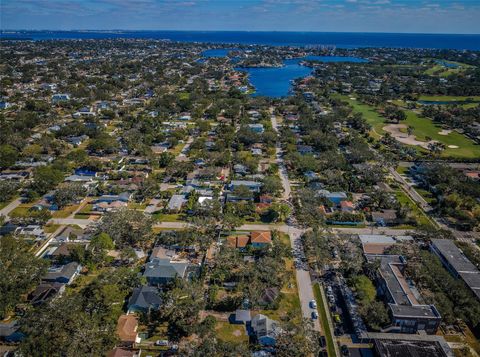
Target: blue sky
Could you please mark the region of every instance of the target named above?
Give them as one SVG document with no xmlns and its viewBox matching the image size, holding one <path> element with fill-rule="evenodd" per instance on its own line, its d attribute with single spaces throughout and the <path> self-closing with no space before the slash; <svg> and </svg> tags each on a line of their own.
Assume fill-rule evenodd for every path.
<svg viewBox="0 0 480 357">
<path fill-rule="evenodd" d="M 0 0 L 0 29 L 82 29 L 177 30 L 199 30 L 300 31 L 367 32 L 410 32 L 433 33 L 480 33 L 480 0 L 448 1 L 440 0 L 255 0 L 51 0 Z"/>
</svg>

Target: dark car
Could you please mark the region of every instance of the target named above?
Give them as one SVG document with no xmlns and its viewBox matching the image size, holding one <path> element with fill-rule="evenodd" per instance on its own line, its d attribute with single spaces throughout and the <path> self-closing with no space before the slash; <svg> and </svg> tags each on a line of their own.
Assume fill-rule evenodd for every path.
<svg viewBox="0 0 480 357">
<path fill-rule="evenodd" d="M 348 346 L 344 345 L 341 346 L 341 351 L 343 356 L 349 356 L 350 354 L 350 350 L 349 352 Z"/>
<path fill-rule="evenodd" d="M 319 343 L 322 348 L 325 347 L 326 347 L 326 340 L 325 336 L 320 336 L 319 341 Z"/>
</svg>

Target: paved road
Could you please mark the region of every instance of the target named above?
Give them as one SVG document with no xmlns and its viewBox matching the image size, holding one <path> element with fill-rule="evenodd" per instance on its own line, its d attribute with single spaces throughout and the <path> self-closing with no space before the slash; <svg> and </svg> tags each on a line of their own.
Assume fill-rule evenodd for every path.
<svg viewBox="0 0 480 357">
<path fill-rule="evenodd" d="M 185 145 L 182 149 L 180 153 L 175 157 L 175 161 L 185 161 L 189 159 L 186 157 L 186 153 L 187 153 L 194 139 L 192 138 L 194 137 L 189 137 Z"/>
<path fill-rule="evenodd" d="M 406 181 L 404 177 L 397 172 L 394 168 L 390 168 L 390 172 L 396 181 L 400 184 L 401 184 L 404 190 L 410 197 L 413 200 L 417 203 L 424 212 L 429 212 L 433 209 L 432 208 L 428 202 Z"/>
<path fill-rule="evenodd" d="M 311 315 L 314 310 L 311 309 L 309 303 L 311 300 L 315 300 L 313 290 L 311 278 L 306 261 L 302 242 L 300 238 L 304 231 L 293 227 L 283 225 L 276 228 L 285 231 L 289 234 L 291 245 L 294 255 L 294 263 L 296 270 L 296 276 L 300 302 L 303 317 L 307 319 L 311 319 Z M 276 160 L 279 167 L 279 172 L 282 184 L 284 190 L 283 195 L 283 200 L 289 200 L 291 192 L 291 188 L 286 168 L 284 163 L 280 146 L 277 143 L 276 154 Z M 275 116 L 271 114 L 271 121 L 273 129 L 278 133 L 278 124 Z M 318 319 L 313 320 L 314 329 L 320 332 L 321 330 L 320 324 Z"/>
<path fill-rule="evenodd" d="M 83 228 L 91 224 L 96 221 L 89 219 L 85 219 L 65 218 L 54 218 L 49 221 L 49 223 L 50 223 L 62 225 L 77 225 Z"/>
<path fill-rule="evenodd" d="M 21 199 L 19 198 L 11 202 L 6 206 L 0 210 L 0 216 L 5 216 L 7 219 L 9 214 L 9 213 L 19 206 L 21 203 Z"/>
</svg>

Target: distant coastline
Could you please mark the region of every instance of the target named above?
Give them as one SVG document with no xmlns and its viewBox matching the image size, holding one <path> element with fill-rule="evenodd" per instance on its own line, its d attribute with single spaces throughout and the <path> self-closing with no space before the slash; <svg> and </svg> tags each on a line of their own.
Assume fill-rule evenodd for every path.
<svg viewBox="0 0 480 357">
<path fill-rule="evenodd" d="M 0 39 L 21 40 L 85 39 L 113 39 L 117 38 L 130 39 L 145 39 L 168 40 L 179 42 L 191 42 L 254 45 L 289 46 L 334 46 L 340 48 L 382 47 L 399 48 L 415 48 L 470 50 L 480 51 L 480 34 L 423 34 L 401 33 L 350 33 L 328 32 L 280 32 L 274 31 L 270 32 L 262 31 L 137 31 L 115 30 L 102 31 L 98 30 L 64 31 L 52 31 L 2 30 L 0 34 Z"/>
</svg>

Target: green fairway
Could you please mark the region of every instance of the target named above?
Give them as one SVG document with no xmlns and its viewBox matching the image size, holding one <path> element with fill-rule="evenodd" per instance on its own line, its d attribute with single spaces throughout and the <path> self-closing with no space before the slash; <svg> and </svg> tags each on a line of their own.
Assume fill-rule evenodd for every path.
<svg viewBox="0 0 480 357">
<path fill-rule="evenodd" d="M 442 153 L 442 157 L 474 158 L 480 157 L 480 146 L 465 136 L 457 132 L 453 131 L 446 135 L 439 134 L 442 130 L 442 128 L 431 120 L 427 118 L 421 118 L 414 112 L 409 110 L 405 110 L 407 117 L 407 119 L 401 123 L 414 128 L 413 134 L 415 135 L 418 140 L 425 141 L 427 137 L 445 144 L 446 148 Z M 449 145 L 459 146 L 457 148 L 448 148 Z"/>
<path fill-rule="evenodd" d="M 465 101 L 467 100 L 480 101 L 480 96 L 457 96 L 437 95 L 421 95 L 418 100 L 429 101 Z"/>
<path fill-rule="evenodd" d="M 382 129 L 385 125 L 385 118 L 378 113 L 375 108 L 367 104 L 360 103 L 358 100 L 351 99 L 349 96 L 343 95 L 338 95 L 337 98 L 347 102 L 351 105 L 355 113 L 361 113 L 370 125 L 372 126 L 371 135 L 378 139 L 386 132 Z"/>
<path fill-rule="evenodd" d="M 436 124 L 429 118 L 423 118 L 411 110 L 404 110 L 407 116 L 406 120 L 399 123 L 415 128 L 413 133 L 419 141 L 426 141 L 427 137 L 445 144 L 446 148 L 442 153 L 442 157 L 469 158 L 476 158 L 480 157 L 480 146 L 470 139 L 458 132 L 452 131 L 446 135 L 438 134 L 443 130 L 440 126 Z M 386 125 L 385 118 L 378 113 L 375 108 L 367 104 L 361 103 L 355 99 L 350 99 L 354 96 L 336 95 L 337 98 L 347 102 L 352 106 L 354 113 L 361 113 L 367 121 L 372 127 L 370 134 L 377 139 L 381 137 L 386 132 L 382 129 Z M 443 98 L 453 98 L 451 100 L 458 100 L 465 97 L 435 96 L 422 96 L 420 100 L 443 100 Z M 459 146 L 457 148 L 448 148 L 449 145 Z M 417 146 L 418 150 L 425 150 Z"/>
</svg>

